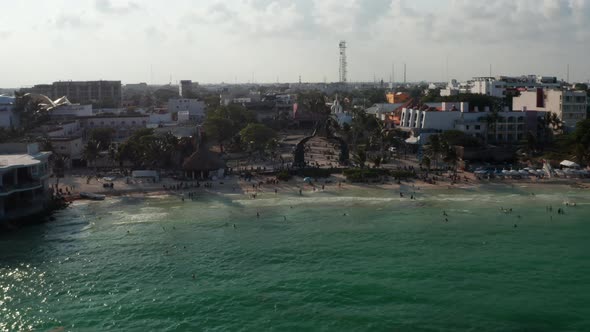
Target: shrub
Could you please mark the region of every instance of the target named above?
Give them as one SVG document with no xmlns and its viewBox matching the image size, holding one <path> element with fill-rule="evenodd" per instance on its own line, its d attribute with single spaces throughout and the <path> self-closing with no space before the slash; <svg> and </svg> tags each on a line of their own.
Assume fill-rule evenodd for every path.
<svg viewBox="0 0 590 332">
<path fill-rule="evenodd" d="M 283 181 L 287 181 L 291 179 L 292 177 L 290 173 L 286 170 L 281 170 L 276 176 L 278 180 Z"/>
</svg>

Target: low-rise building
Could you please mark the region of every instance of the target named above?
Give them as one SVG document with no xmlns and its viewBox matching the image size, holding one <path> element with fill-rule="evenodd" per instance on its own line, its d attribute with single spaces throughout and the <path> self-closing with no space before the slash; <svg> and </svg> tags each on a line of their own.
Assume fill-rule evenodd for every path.
<svg viewBox="0 0 590 332">
<path fill-rule="evenodd" d="M 417 136 L 422 132 L 434 133 L 452 130 L 458 130 L 487 142 L 503 144 L 514 144 L 523 140 L 529 131 L 536 136 L 542 133 L 537 133 L 540 113 L 535 111 L 517 112 L 506 109 L 500 112 L 493 113 L 488 106 L 481 111 L 476 108 L 470 109 L 467 102 L 460 103 L 442 103 L 441 109 L 430 107 L 404 108 L 402 111 L 400 127 L 406 130 L 410 130 Z"/>
<path fill-rule="evenodd" d="M 93 109 L 92 105 L 68 104 L 64 104 L 66 105 L 61 105 L 55 108 L 50 111 L 50 116 L 53 118 L 68 118 L 88 116 L 93 116 Z"/>
<path fill-rule="evenodd" d="M 14 108 L 15 106 L 15 97 L 0 95 L 0 128 L 16 128 L 20 126 L 20 119 L 15 112 Z"/>
<path fill-rule="evenodd" d="M 543 88 L 559 88 L 562 83 L 558 81 L 556 77 L 550 77 L 534 75 L 519 76 L 475 77 L 471 80 L 466 82 L 460 83 L 455 80 L 450 81 L 447 88 L 441 90 L 441 96 L 449 96 L 467 93 L 487 95 L 494 97 L 503 98 L 510 92 L 520 91 L 528 89 Z"/>
<path fill-rule="evenodd" d="M 139 129 L 146 128 L 149 120 L 149 115 L 96 115 L 98 116 L 84 117 L 79 117 L 80 125 L 82 129 L 86 131 L 97 128 L 110 128 L 114 130 L 114 134 L 113 138 L 117 140 L 122 140 L 127 138 Z"/>
<path fill-rule="evenodd" d="M 563 123 L 567 132 L 574 129 L 577 123 L 587 118 L 588 97 L 585 91 L 564 90 L 552 89 L 543 89 L 539 88 L 534 90 L 522 91 L 520 95 L 513 98 L 513 109 L 517 111 L 524 111 L 533 110 L 543 112 L 555 113 Z"/>
<path fill-rule="evenodd" d="M 190 121 L 201 122 L 205 116 L 206 106 L 204 102 L 197 99 L 179 98 L 175 98 L 168 101 L 168 112 L 175 112 L 188 111 Z"/>
<path fill-rule="evenodd" d="M 37 143 L 28 144 L 14 143 L 0 144 L 0 222 L 5 222 L 15 220 L 43 212 L 49 205 L 51 197 L 48 181 L 51 171 L 48 160 L 52 152 L 41 152 Z"/>
<path fill-rule="evenodd" d="M 70 168 L 74 166 L 83 165 L 82 161 L 83 157 L 84 144 L 82 138 L 79 136 L 75 136 L 73 137 L 50 137 L 49 140 L 50 141 L 55 153 L 65 157 L 66 168 Z"/>
</svg>

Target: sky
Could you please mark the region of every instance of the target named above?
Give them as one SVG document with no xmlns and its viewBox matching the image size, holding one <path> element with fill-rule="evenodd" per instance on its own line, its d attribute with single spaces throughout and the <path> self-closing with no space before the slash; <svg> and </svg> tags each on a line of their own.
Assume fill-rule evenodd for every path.
<svg viewBox="0 0 590 332">
<path fill-rule="evenodd" d="M 566 78 L 568 63 L 570 67 L 570 81 L 585 82 L 590 79 L 590 0 L 166 0 L 0 0 L 0 87 L 19 87 L 62 80 L 121 80 L 124 84 L 143 82 L 158 84 L 187 79 L 202 83 L 265 82 L 297 82 L 299 77 L 305 82 L 338 81 L 339 40 L 347 40 L 349 81 L 391 80 L 393 66 L 396 81 L 401 81 L 404 62 L 407 67 L 407 81 L 446 81 L 453 78 L 463 80 L 476 76 L 488 76 L 492 67 L 492 75 L 536 74 Z"/>
</svg>

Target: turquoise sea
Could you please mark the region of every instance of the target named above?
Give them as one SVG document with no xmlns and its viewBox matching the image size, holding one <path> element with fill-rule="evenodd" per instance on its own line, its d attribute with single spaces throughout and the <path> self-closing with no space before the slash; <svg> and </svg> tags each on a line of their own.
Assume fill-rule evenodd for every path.
<svg viewBox="0 0 590 332">
<path fill-rule="evenodd" d="M 418 191 L 414 200 L 399 197 L 399 193 L 380 189 L 307 193 L 302 197 L 295 194 L 263 194 L 253 201 L 243 195 L 199 196 L 197 201 L 181 201 L 176 197 L 138 198 L 113 198 L 102 202 L 78 203 L 57 214 L 55 221 L 0 236 L 0 331 L 47 331 L 61 327 L 69 331 L 590 331 L 590 191 L 551 188 L 531 194 L 531 188 Z M 576 207 L 565 207 L 564 201 L 576 202 Z M 564 215 L 556 213 L 558 208 L 566 210 Z M 506 214 L 501 208 L 513 210 Z"/>
</svg>

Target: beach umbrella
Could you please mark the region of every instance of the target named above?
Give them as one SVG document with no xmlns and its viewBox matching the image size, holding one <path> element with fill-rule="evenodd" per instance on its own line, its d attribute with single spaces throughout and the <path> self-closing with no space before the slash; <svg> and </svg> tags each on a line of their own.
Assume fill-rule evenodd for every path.
<svg viewBox="0 0 590 332">
<path fill-rule="evenodd" d="M 310 177 L 306 177 L 302 180 L 307 183 L 312 183 L 313 181 L 314 180 Z"/>
</svg>

